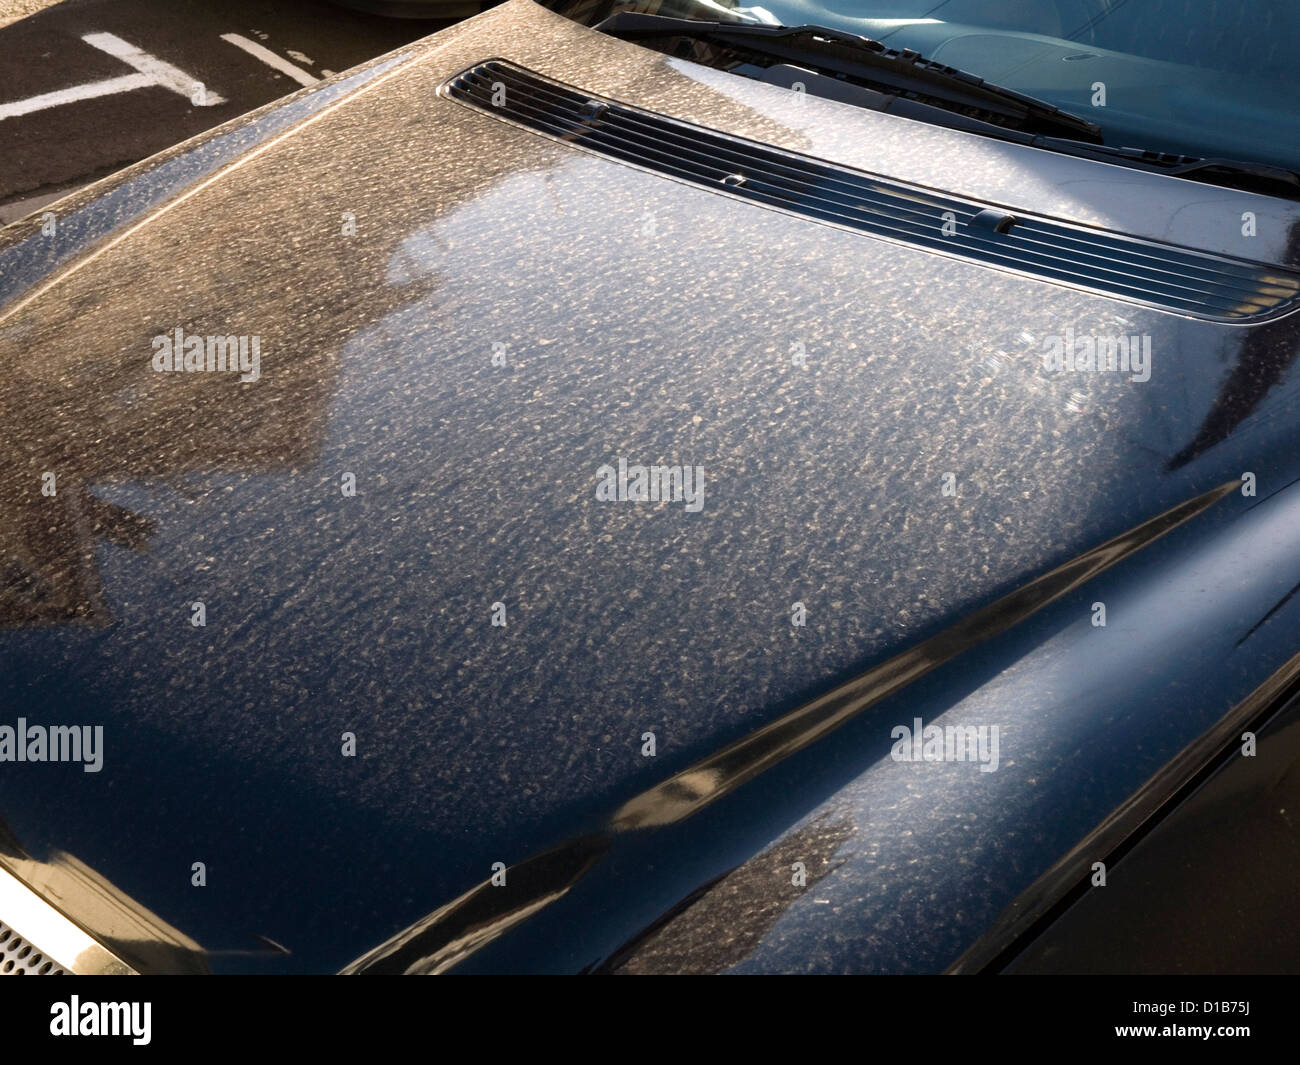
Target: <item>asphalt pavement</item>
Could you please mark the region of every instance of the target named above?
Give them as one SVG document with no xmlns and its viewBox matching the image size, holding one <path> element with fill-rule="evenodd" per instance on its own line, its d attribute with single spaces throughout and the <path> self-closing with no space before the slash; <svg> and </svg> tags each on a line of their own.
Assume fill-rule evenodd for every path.
<svg viewBox="0 0 1300 1065">
<path fill-rule="evenodd" d="M 434 21 L 395 19 L 346 10 L 321 0 L 95 0 L 65 0 L 0 27 L 0 225 L 6 224 L 80 187 L 238 115 L 449 25 L 453 20 Z"/>
</svg>

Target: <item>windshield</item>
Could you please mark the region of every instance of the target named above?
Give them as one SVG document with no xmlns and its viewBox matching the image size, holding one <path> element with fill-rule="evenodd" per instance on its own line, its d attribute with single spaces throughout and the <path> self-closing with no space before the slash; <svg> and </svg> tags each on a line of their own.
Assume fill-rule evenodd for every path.
<svg viewBox="0 0 1300 1065">
<path fill-rule="evenodd" d="M 706 20 L 737 20 L 794 26 L 811 24 L 837 28 L 878 40 L 895 49 L 911 48 L 928 58 L 1048 102 L 1098 124 L 1108 145 L 1203 157 L 1227 157 L 1300 170 L 1300 62 L 1300 0 L 766 0 L 760 5 L 738 6 L 728 0 L 547 0 L 547 6 L 590 26 L 619 11 L 634 11 Z"/>
</svg>

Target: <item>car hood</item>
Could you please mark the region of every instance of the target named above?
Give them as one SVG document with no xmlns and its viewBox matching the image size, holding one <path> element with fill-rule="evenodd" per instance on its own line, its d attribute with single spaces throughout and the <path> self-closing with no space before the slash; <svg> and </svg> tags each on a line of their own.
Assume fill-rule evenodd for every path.
<svg viewBox="0 0 1300 1065">
<path fill-rule="evenodd" d="M 594 34 L 525 0 L 517 0 L 148 160 L 0 233 L 1 526 L 7 570 L 0 608 L 4 724 L 103 726 L 103 768 L 33 762 L 0 765 L 0 807 L 15 862 L 71 854 L 202 945 L 214 969 L 624 968 L 940 970 L 1177 754 L 1288 669 L 1300 564 L 1289 484 L 1299 479 L 1295 316 L 1252 325 L 1203 321 L 829 226 L 600 158 L 439 96 L 448 77 L 494 56 L 608 97 L 784 149 L 1025 212 L 1283 266 L 1300 266 L 1300 214 L 1295 204 L 1057 156 L 810 98 L 796 116 L 783 92 Z M 938 719 L 1001 726 L 998 769 L 892 759 L 895 728 Z M 1148 337 L 1152 375 L 1048 372 L 1044 339 L 1068 333 Z M 156 372 L 154 356 L 175 333 L 259 338 L 259 374 Z M 701 467 L 703 503 L 602 501 L 602 466 Z"/>
</svg>

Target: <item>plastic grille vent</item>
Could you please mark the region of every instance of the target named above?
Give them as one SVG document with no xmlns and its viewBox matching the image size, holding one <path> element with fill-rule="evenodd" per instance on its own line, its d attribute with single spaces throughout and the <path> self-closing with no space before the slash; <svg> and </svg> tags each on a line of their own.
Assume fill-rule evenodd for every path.
<svg viewBox="0 0 1300 1065">
<path fill-rule="evenodd" d="M 67 975 L 66 969 L 46 956 L 12 929 L 0 921 L 0 975 Z"/>
<path fill-rule="evenodd" d="M 906 184 L 757 143 L 588 94 L 501 60 L 483 62 L 449 80 L 440 90 L 445 96 L 498 118 L 617 161 L 727 195 L 886 240 L 1193 317 L 1240 323 L 1287 314 L 1300 303 L 1300 272 L 1024 214 Z"/>
</svg>

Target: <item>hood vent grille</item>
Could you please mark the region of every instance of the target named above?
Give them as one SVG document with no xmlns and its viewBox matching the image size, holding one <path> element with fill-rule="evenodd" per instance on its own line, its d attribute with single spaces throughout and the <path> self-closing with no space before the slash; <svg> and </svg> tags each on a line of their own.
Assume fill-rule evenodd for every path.
<svg viewBox="0 0 1300 1065">
<path fill-rule="evenodd" d="M 56 962 L 48 958 L 32 945 L 0 921 L 0 975 L 67 975 L 66 970 Z"/>
<path fill-rule="evenodd" d="M 987 203 L 960 199 L 757 143 L 590 95 L 508 63 L 494 59 L 477 65 L 448 81 L 439 91 L 462 104 L 611 159 L 736 198 L 887 240 L 1194 317 L 1236 323 L 1281 316 L 1295 309 L 1300 291 L 1300 274 L 1267 265 L 1007 211 Z"/>
</svg>

